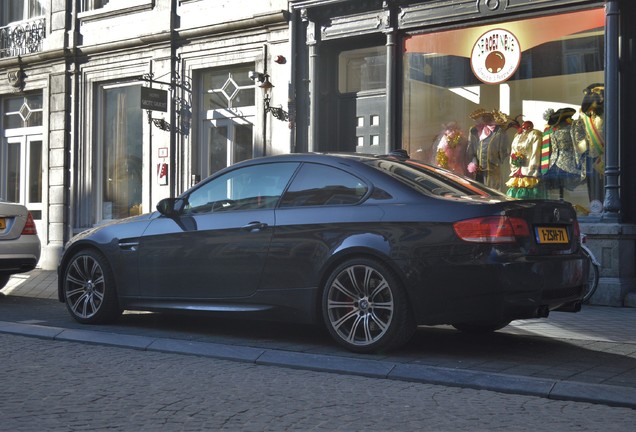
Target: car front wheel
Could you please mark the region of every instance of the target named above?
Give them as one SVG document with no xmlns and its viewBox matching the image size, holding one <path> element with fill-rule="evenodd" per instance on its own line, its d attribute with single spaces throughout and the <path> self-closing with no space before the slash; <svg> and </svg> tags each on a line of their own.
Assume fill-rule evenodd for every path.
<svg viewBox="0 0 636 432">
<path fill-rule="evenodd" d="M 370 259 L 354 259 L 343 263 L 332 272 L 325 286 L 323 293 L 322 305 L 324 321 L 332 337 L 339 343 L 351 351 L 363 353 L 386 351 L 397 348 L 407 342 L 413 334 L 416 327 L 407 303 L 406 295 L 399 280 L 385 265 Z"/>
<path fill-rule="evenodd" d="M 105 323 L 113 320 L 121 314 L 118 305 L 113 274 L 106 259 L 101 253 L 91 250 L 84 250 L 75 254 L 68 263 L 63 273 L 63 292 L 66 305 L 73 318 L 82 323 L 92 324 Z"/>
</svg>

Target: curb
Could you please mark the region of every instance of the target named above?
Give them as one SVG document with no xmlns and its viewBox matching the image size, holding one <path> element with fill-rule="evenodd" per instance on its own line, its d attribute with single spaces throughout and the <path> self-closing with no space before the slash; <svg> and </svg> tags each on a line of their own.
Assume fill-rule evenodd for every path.
<svg viewBox="0 0 636 432">
<path fill-rule="evenodd" d="M 636 389 L 628 387 L 553 380 L 497 373 L 479 372 L 466 370 L 344 357 L 222 344 L 119 334 L 98 331 L 69 329 L 0 321 L 0 333 L 55 340 L 84 343 L 142 350 L 200 356 L 226 360 L 247 362 L 259 365 L 274 366 L 368 377 L 483 390 L 553 399 L 600 404 L 636 409 Z"/>
</svg>

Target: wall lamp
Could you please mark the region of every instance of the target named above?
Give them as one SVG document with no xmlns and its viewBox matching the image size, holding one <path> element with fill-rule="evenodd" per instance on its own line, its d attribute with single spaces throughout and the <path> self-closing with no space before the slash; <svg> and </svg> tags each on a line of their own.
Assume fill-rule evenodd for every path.
<svg viewBox="0 0 636 432">
<path fill-rule="evenodd" d="M 275 118 L 282 121 L 289 121 L 289 114 L 281 106 L 277 107 L 270 106 L 271 98 L 271 89 L 275 86 L 270 82 L 268 73 L 262 73 L 254 71 L 249 71 L 249 78 L 253 80 L 261 83 L 258 87 L 262 89 L 264 96 L 264 109 L 265 113 L 270 112 L 273 116 Z"/>
</svg>

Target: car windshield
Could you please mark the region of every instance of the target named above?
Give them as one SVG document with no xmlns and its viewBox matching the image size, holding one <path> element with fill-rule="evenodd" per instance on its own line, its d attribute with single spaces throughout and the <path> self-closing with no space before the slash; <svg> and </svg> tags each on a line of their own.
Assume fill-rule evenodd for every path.
<svg viewBox="0 0 636 432">
<path fill-rule="evenodd" d="M 449 171 L 412 160 L 374 159 L 367 162 L 367 164 L 392 176 L 424 194 L 448 197 L 480 196 L 484 197 L 499 196 L 504 196 L 500 192 L 489 188 L 475 181 L 455 174 Z"/>
</svg>

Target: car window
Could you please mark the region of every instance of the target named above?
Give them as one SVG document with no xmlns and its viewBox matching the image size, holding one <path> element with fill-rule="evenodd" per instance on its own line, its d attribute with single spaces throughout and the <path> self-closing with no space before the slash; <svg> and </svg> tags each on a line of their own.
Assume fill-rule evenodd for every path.
<svg viewBox="0 0 636 432">
<path fill-rule="evenodd" d="M 281 201 L 280 207 L 305 206 L 322 206 L 352 204 L 356 204 L 366 195 L 368 188 L 364 182 L 355 176 L 339 169 L 319 164 L 307 163 L 301 167 Z"/>
<path fill-rule="evenodd" d="M 425 194 L 448 197 L 476 196 L 502 196 L 500 192 L 486 187 L 479 183 L 464 177 L 459 176 L 449 171 L 414 161 L 403 161 L 379 159 L 368 163 L 377 169 L 381 170 Z"/>
<path fill-rule="evenodd" d="M 196 189 L 187 197 L 188 202 L 183 212 L 187 214 L 222 211 L 249 210 L 275 207 L 278 200 L 298 165 L 297 163 L 271 163 L 267 164 L 250 166 L 237 169 L 215 178 Z"/>
</svg>

